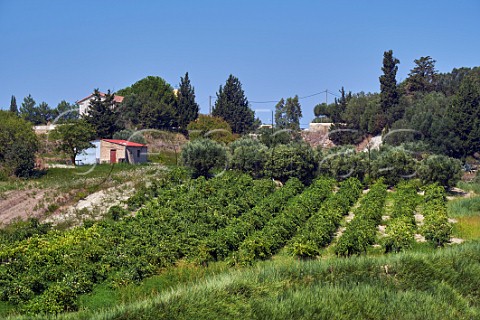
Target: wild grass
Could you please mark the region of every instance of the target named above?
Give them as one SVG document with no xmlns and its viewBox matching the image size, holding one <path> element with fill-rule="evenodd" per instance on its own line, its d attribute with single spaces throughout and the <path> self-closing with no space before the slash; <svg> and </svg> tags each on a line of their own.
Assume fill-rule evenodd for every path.
<svg viewBox="0 0 480 320">
<path fill-rule="evenodd" d="M 467 240 L 480 239 L 480 215 L 476 216 L 469 216 L 459 217 L 454 225 L 453 233 L 459 238 Z"/>
<path fill-rule="evenodd" d="M 476 196 L 478 197 L 466 198 L 458 199 L 447 202 L 447 209 L 449 217 L 463 217 L 476 216 L 480 216 L 480 196 Z"/>
<path fill-rule="evenodd" d="M 240 269 L 231 269 L 218 274 L 208 275 L 194 283 L 181 283 L 157 294 L 153 293 L 147 299 L 119 305 L 103 310 L 83 310 L 76 313 L 59 315 L 57 319 L 477 319 L 480 314 L 480 241 L 472 242 L 426 253 L 410 252 L 373 257 L 365 256 L 304 261 L 293 259 L 281 259 L 261 262 L 252 267 Z"/>
<path fill-rule="evenodd" d="M 480 195 L 480 183 L 476 180 L 478 180 L 478 177 L 475 181 L 469 182 L 459 181 L 457 185 L 458 187 L 459 188 L 467 192 L 472 191 L 475 193 Z"/>
</svg>

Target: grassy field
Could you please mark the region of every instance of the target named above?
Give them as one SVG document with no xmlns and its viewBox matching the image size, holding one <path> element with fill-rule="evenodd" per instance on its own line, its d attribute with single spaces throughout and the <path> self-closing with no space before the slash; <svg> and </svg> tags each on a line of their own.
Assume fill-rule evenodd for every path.
<svg viewBox="0 0 480 320">
<path fill-rule="evenodd" d="M 477 319 L 480 315 L 480 242 L 474 241 L 467 244 L 422 253 L 410 252 L 377 257 L 365 256 L 304 261 L 291 258 L 275 259 L 258 263 L 254 267 L 224 270 L 217 265 L 204 269 L 184 265 L 177 267 L 175 271 L 166 271 L 164 276 L 155 277 L 144 281 L 142 286 L 124 288 L 124 301 L 120 300 L 107 291 L 98 290 L 84 300 L 84 307 L 91 309 L 55 317 L 59 319 L 341 319 Z M 55 318 L 38 316 L 30 319 Z M 170 281 L 182 280 L 175 286 Z M 127 293 L 137 297 L 126 297 Z M 14 319 L 28 319 L 25 317 L 18 317 Z"/>
</svg>

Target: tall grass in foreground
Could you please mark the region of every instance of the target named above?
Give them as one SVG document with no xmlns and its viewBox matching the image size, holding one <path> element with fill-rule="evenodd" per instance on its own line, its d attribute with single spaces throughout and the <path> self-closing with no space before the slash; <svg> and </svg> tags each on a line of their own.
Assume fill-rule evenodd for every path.
<svg viewBox="0 0 480 320">
<path fill-rule="evenodd" d="M 289 260 L 261 262 L 250 268 L 231 270 L 215 276 L 208 277 L 194 285 L 182 285 L 148 299 L 98 312 L 85 311 L 58 316 L 62 319 L 341 319 L 478 319 L 480 315 L 480 242 L 476 241 L 464 245 L 452 247 L 428 253 L 409 252 L 376 257 L 360 256 L 346 259 L 336 258 L 314 261 Z"/>
</svg>

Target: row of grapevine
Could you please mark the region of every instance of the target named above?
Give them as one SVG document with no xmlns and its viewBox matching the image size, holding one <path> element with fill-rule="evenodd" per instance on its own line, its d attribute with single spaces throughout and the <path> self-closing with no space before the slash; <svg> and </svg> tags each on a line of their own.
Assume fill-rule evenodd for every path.
<svg viewBox="0 0 480 320">
<path fill-rule="evenodd" d="M 284 246 L 287 242 L 308 219 L 311 215 L 319 209 L 322 203 L 328 196 L 332 194 L 332 189 L 335 184 L 334 180 L 325 178 L 321 178 L 314 181 L 312 185 L 301 194 L 292 199 L 284 210 L 266 224 L 264 228 L 248 236 L 239 248 L 236 259 L 243 264 L 248 264 L 257 259 L 265 259 L 271 256 Z"/>
<path fill-rule="evenodd" d="M 383 245 L 385 248 L 385 252 L 397 252 L 410 247 L 415 242 L 414 237 L 416 228 L 415 219 L 415 210 L 419 203 L 420 197 L 417 192 L 416 185 L 411 181 L 409 182 L 402 182 L 397 185 L 393 194 L 393 203 L 391 215 L 391 219 L 388 224 L 386 230 L 386 235 L 382 240 Z"/>
<path fill-rule="evenodd" d="M 106 281 L 112 285 L 120 285 L 142 279 L 173 263 L 178 259 L 191 253 L 198 244 L 214 230 L 222 228 L 233 218 L 250 211 L 259 201 L 273 192 L 275 188 L 271 180 L 254 180 L 247 175 L 228 173 L 221 177 L 208 180 L 201 178 L 194 180 L 187 180 L 180 184 L 165 183 L 161 189 L 152 191 L 152 200 L 146 204 L 134 215 L 126 215 L 117 221 L 107 219 L 89 226 L 77 227 L 67 231 L 52 231 L 44 235 L 36 235 L 11 246 L 0 247 L 0 299 L 20 306 L 28 313 L 54 313 L 76 310 L 78 295 L 91 291 L 95 285 Z"/>
<path fill-rule="evenodd" d="M 277 215 L 277 213 L 284 209 L 289 200 L 303 190 L 304 186 L 297 178 L 291 178 L 284 186 L 268 196 L 261 201 L 252 209 L 244 214 L 229 221 L 225 228 L 219 229 L 208 236 L 200 245 L 196 256 L 196 260 L 203 263 L 213 260 L 221 260 L 226 258 L 231 253 L 237 250 L 244 239 L 255 231 L 262 229 L 267 222 Z"/>
<path fill-rule="evenodd" d="M 446 203 L 447 201 L 444 187 L 433 184 L 425 188 L 425 192 L 423 208 L 424 222 L 423 220 L 422 232 L 425 238 L 437 246 L 443 246 L 444 244 L 449 242 L 452 231 L 452 225 L 448 220 Z"/>
<path fill-rule="evenodd" d="M 334 234 L 338 227 L 343 216 L 348 213 L 351 206 L 356 202 L 362 191 L 362 184 L 357 178 L 350 178 L 340 183 L 340 188 L 336 193 L 332 195 L 322 204 L 321 208 L 318 212 L 311 216 L 305 225 L 297 235 L 293 238 L 289 247 L 293 254 L 300 257 L 313 257 L 319 254 L 321 248 L 329 244 Z"/>
<path fill-rule="evenodd" d="M 368 246 L 373 244 L 376 238 L 377 225 L 380 223 L 383 211 L 387 193 L 386 186 L 381 179 L 374 184 L 372 186 L 369 191 L 364 197 L 360 199 L 360 205 L 355 211 L 355 217 L 348 225 L 345 231 L 336 243 L 335 250 L 336 254 L 342 256 L 349 256 L 354 254 L 358 254 L 367 250 Z"/>
</svg>

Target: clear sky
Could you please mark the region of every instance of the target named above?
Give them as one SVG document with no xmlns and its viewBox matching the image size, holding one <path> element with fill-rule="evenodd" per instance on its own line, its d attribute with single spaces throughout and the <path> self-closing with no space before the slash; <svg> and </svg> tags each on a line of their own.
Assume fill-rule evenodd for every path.
<svg viewBox="0 0 480 320">
<path fill-rule="evenodd" d="M 175 87 L 187 70 L 203 113 L 208 113 L 209 96 L 214 96 L 231 73 L 239 78 L 252 107 L 264 122 L 269 122 L 275 103 L 258 104 L 252 101 L 270 101 L 297 95 L 304 97 L 326 90 L 336 93 L 343 85 L 348 92 L 378 92 L 383 52 L 391 49 L 400 61 L 397 82 L 405 79 L 417 58 L 428 55 L 437 61 L 436 68 L 441 72 L 449 72 L 455 67 L 480 66 L 480 0 L 390 1 L 381 0 L 323 1 L 230 1 L 194 0 L 172 1 L 134 1 L 0 0 L 0 107 L 7 110 L 12 95 L 16 96 L 18 106 L 29 93 L 38 103 L 45 101 L 53 108 L 62 100 L 74 102 L 88 95 L 97 87 L 102 91 L 122 89 L 149 75 L 160 76 Z M 302 127 L 313 119 L 313 106 L 325 100 L 325 94 L 301 99 L 303 114 Z M 333 101 L 334 96 L 328 95 L 328 102 Z"/>
</svg>

